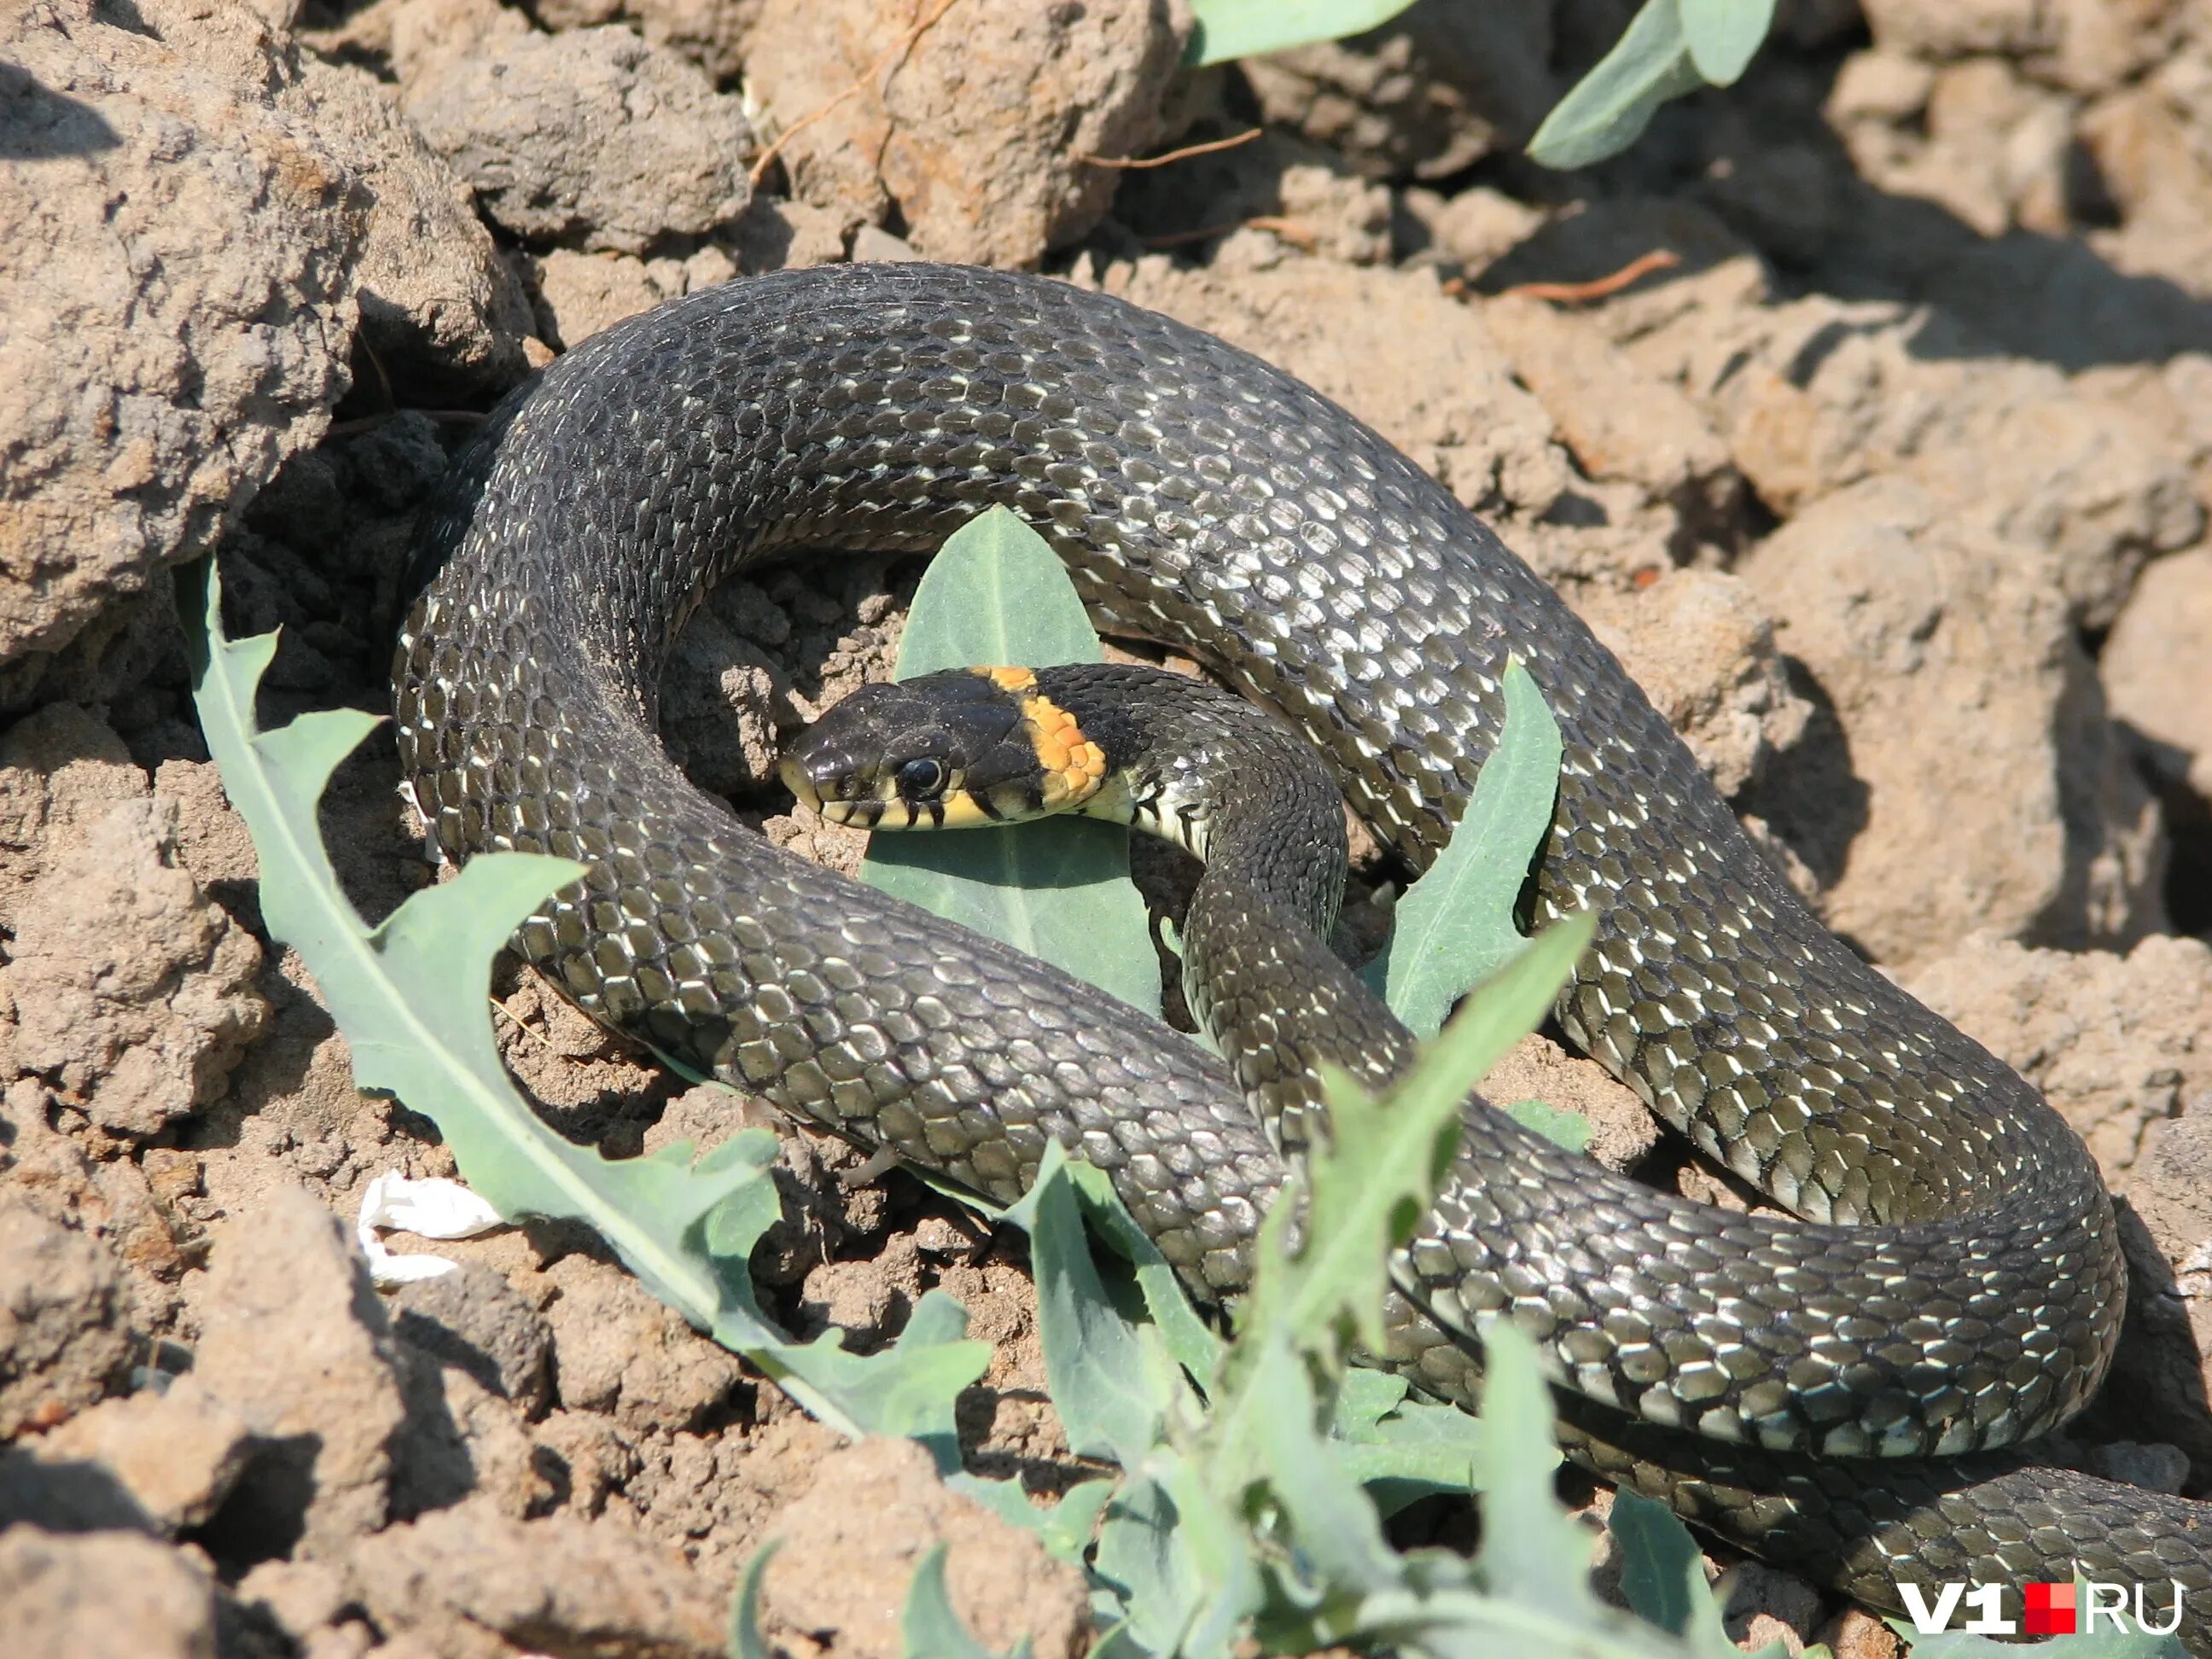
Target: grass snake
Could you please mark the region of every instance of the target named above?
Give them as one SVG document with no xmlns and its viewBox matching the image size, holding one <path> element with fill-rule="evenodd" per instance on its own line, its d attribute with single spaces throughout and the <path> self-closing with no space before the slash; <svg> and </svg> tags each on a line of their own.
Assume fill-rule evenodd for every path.
<svg viewBox="0 0 2212 1659">
<path fill-rule="evenodd" d="M 398 740 L 414 801 L 446 857 L 510 847 L 576 857 L 590 872 L 522 926 L 517 948 L 596 1018 L 676 1060 L 1006 1202 L 1021 1194 L 1049 1139 L 1107 1168 L 1132 1212 L 1196 1290 L 1232 1295 L 1284 1167 L 1224 1062 L 1066 975 L 771 846 L 679 773 L 654 738 L 658 678 L 672 641 L 709 586 L 738 568 L 804 550 L 924 552 L 987 505 L 1012 507 L 1056 547 L 1098 625 L 1188 651 L 1321 749 L 1358 816 L 1416 872 L 1441 848 L 1502 717 L 1504 665 L 1524 662 L 1561 726 L 1565 758 L 1535 909 L 1595 908 L 1599 939 L 1554 1011 L 1563 1030 L 1705 1152 L 1794 1213 L 1750 1218 L 1652 1190 L 1474 1109 L 1450 1188 L 1398 1267 L 1389 1362 L 1441 1396 L 1474 1402 L 1481 1324 L 1509 1316 L 1550 1355 L 1569 1454 L 1720 1534 L 1889 1607 L 1899 1582 L 2089 1577 L 2185 1583 L 2191 1649 L 2212 1652 L 2212 1553 L 2197 1505 L 2042 1464 L 2029 1444 L 2082 1406 L 2104 1376 L 2126 1283 L 2109 1200 L 2083 1146 L 2030 1087 L 1831 936 L 1780 878 L 1613 656 L 1489 529 L 1380 436 L 1297 380 L 1199 331 L 1061 282 L 903 263 L 781 272 L 689 295 L 592 337 L 501 404 L 425 510 L 394 677 Z"/>
</svg>

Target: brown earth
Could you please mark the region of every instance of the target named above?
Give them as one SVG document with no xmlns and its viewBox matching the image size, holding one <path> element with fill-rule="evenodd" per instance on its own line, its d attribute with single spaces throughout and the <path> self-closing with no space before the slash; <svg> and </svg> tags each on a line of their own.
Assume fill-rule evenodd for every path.
<svg viewBox="0 0 2212 1659">
<path fill-rule="evenodd" d="M 1169 0 L 552 0 L 525 10 L 484 0 L 32 0 L 0 40 L 0 1589 L 15 1654 L 719 1654 L 738 1571 L 771 1537 L 769 1622 L 789 1654 L 878 1652 L 913 1565 L 942 1539 L 954 1601 L 994 1645 L 1030 1630 L 1045 1655 L 1083 1650 L 1080 1589 L 891 1444 L 848 1448 L 641 1291 L 587 1237 L 535 1225 L 439 1247 L 463 1272 L 375 1292 L 349 1224 L 370 1178 L 454 1172 L 423 1118 L 355 1090 L 345 1048 L 297 957 L 264 936 L 252 851 L 195 731 L 167 572 L 219 550 L 236 633 L 284 629 L 263 713 L 380 704 L 410 514 L 492 398 L 562 349 L 659 300 L 780 265 L 921 255 L 1039 269 L 1177 314 L 1277 361 L 1365 417 L 1492 521 L 1616 647 L 1790 877 L 1859 948 L 2042 1086 L 2093 1147 L 2124 1207 L 2137 1293 L 2117 1377 L 2081 1430 L 2116 1476 L 2212 1496 L 2212 3 L 1800 0 L 1740 87 L 1669 107 L 1632 154 L 1583 175 L 1545 174 L 1516 148 L 1628 15 L 1626 0 L 1476 9 L 1425 0 L 1376 35 L 1190 76 L 1174 69 L 1188 20 Z M 927 1289 L 952 1293 L 996 1356 L 960 1413 L 969 1467 L 1055 1491 L 1076 1476 L 1046 1396 L 1021 1248 L 897 1172 L 785 1124 L 787 1212 L 755 1268 L 789 1328 L 880 1345 Z M 772 781 L 776 745 L 823 704 L 889 667 L 916 566 L 829 559 L 725 586 L 682 641 L 663 703 L 671 748 L 779 843 L 850 868 L 856 839 L 791 812 Z M 669 1079 L 508 964 L 495 980 L 501 1052 L 562 1132 L 617 1154 L 725 1136 L 767 1109 Z M 323 822 L 356 902 L 379 914 L 430 878 L 382 736 L 338 771 Z M 1744 1200 L 1664 1144 L 1618 1085 L 1537 1037 L 1493 1086 L 1590 1110 L 1607 1160 L 1725 1204 Z M 1884 1629 L 1788 1575 L 1734 1565 L 1732 1632 L 1893 1654 Z M 1146 171 L 1102 165 L 1260 124 L 1261 140 Z M 1657 252 L 1671 261 L 1604 298 L 1565 295 Z"/>
</svg>

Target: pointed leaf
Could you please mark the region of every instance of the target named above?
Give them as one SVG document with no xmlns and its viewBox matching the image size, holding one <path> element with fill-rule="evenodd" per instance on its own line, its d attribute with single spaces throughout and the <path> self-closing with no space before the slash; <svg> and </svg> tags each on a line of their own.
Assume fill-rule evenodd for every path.
<svg viewBox="0 0 2212 1659">
<path fill-rule="evenodd" d="M 1776 0 L 1678 0 L 1683 32 L 1694 64 L 1703 79 L 1717 86 L 1729 86 L 1740 78 L 1771 28 Z"/>
<path fill-rule="evenodd" d="M 1376 28 L 1407 9 L 1413 0 L 1192 0 L 1193 30 L 1184 54 L 1185 64 L 1195 67 L 1286 50 L 1300 46 L 1344 38 Z"/>
<path fill-rule="evenodd" d="M 1526 942 L 1514 919 L 1519 896 L 1553 823 L 1562 750 L 1559 728 L 1531 675 L 1516 660 L 1502 676 L 1505 710 L 1498 740 L 1444 849 L 1394 908 L 1392 933 L 1362 977 L 1418 1036 L 1435 1036 L 1455 1002 L 1474 985 L 1502 969 Z"/>
<path fill-rule="evenodd" d="M 974 1638 L 951 1607 L 945 1580 L 947 1546 L 940 1541 L 927 1552 L 914 1574 L 901 1620 L 902 1646 L 908 1659 L 992 1659 L 992 1656 Z"/>
<path fill-rule="evenodd" d="M 1552 110 L 1529 143 L 1528 155 L 1541 165 L 1560 170 L 1590 165 L 1626 149 L 1639 136 L 1661 103 L 1704 84 L 1682 32 L 1678 0 L 1646 0 L 1617 44 Z"/>
</svg>

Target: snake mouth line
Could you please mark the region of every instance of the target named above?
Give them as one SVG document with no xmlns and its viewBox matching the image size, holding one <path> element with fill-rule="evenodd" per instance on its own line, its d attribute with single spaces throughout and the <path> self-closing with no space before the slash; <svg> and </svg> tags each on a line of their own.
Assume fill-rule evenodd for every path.
<svg viewBox="0 0 2212 1659">
<path fill-rule="evenodd" d="M 1021 667 L 984 667 L 924 675 L 912 680 L 863 686 L 800 733 L 779 764 L 779 775 L 797 801 L 832 823 L 869 830 L 969 829 L 1018 822 L 1086 807 L 1100 794 L 1109 770 L 1105 749 L 1085 734 L 1079 719 L 1040 688 L 1035 672 Z"/>
</svg>

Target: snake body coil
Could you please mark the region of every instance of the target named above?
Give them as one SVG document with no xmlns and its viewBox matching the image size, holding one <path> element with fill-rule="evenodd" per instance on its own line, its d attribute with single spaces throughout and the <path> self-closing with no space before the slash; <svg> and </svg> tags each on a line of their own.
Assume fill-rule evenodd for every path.
<svg viewBox="0 0 2212 1659">
<path fill-rule="evenodd" d="M 1390 1361 L 1443 1395 L 1471 1401 L 1479 1327 L 1510 1316 L 1557 1361 L 1564 1434 L 1577 1459 L 1713 1529 L 1892 1607 L 1898 1581 L 2180 1578 L 2191 1594 L 2185 1638 L 2212 1651 L 2212 1557 L 2194 1505 L 2038 1465 L 2018 1444 L 2057 1425 L 2098 1386 L 2116 1338 L 2125 1282 L 2109 1202 L 2083 1146 L 2029 1087 L 1828 935 L 1769 868 L 1661 716 L 1559 599 L 1439 486 L 1343 410 L 1259 361 L 1168 319 L 1046 279 L 903 264 L 785 272 L 690 296 L 592 338 L 504 406 L 451 476 L 420 532 L 428 584 L 404 629 L 395 678 L 399 747 L 418 806 L 449 856 L 512 847 L 577 857 L 591 872 L 521 928 L 520 948 L 594 1016 L 679 1060 L 1009 1201 L 1054 1139 L 1109 1169 L 1129 1207 L 1195 1287 L 1233 1293 L 1282 1170 L 1222 1062 L 1066 977 L 770 847 L 681 777 L 653 738 L 657 678 L 669 643 L 709 585 L 751 562 L 807 547 L 924 551 L 986 505 L 1009 505 L 1052 540 L 1101 626 L 1164 641 L 1204 659 L 1328 753 L 1356 811 L 1417 870 L 1442 846 L 1503 716 L 1499 674 L 1517 656 L 1541 685 L 1566 741 L 1558 812 L 1540 871 L 1539 911 L 1596 910 L 1599 942 L 1556 1009 L 1563 1028 L 1700 1147 L 1804 1219 L 1749 1218 L 1659 1194 L 1562 1152 L 1497 1113 L 1473 1113 L 1452 1188 L 1399 1267 Z"/>
</svg>

